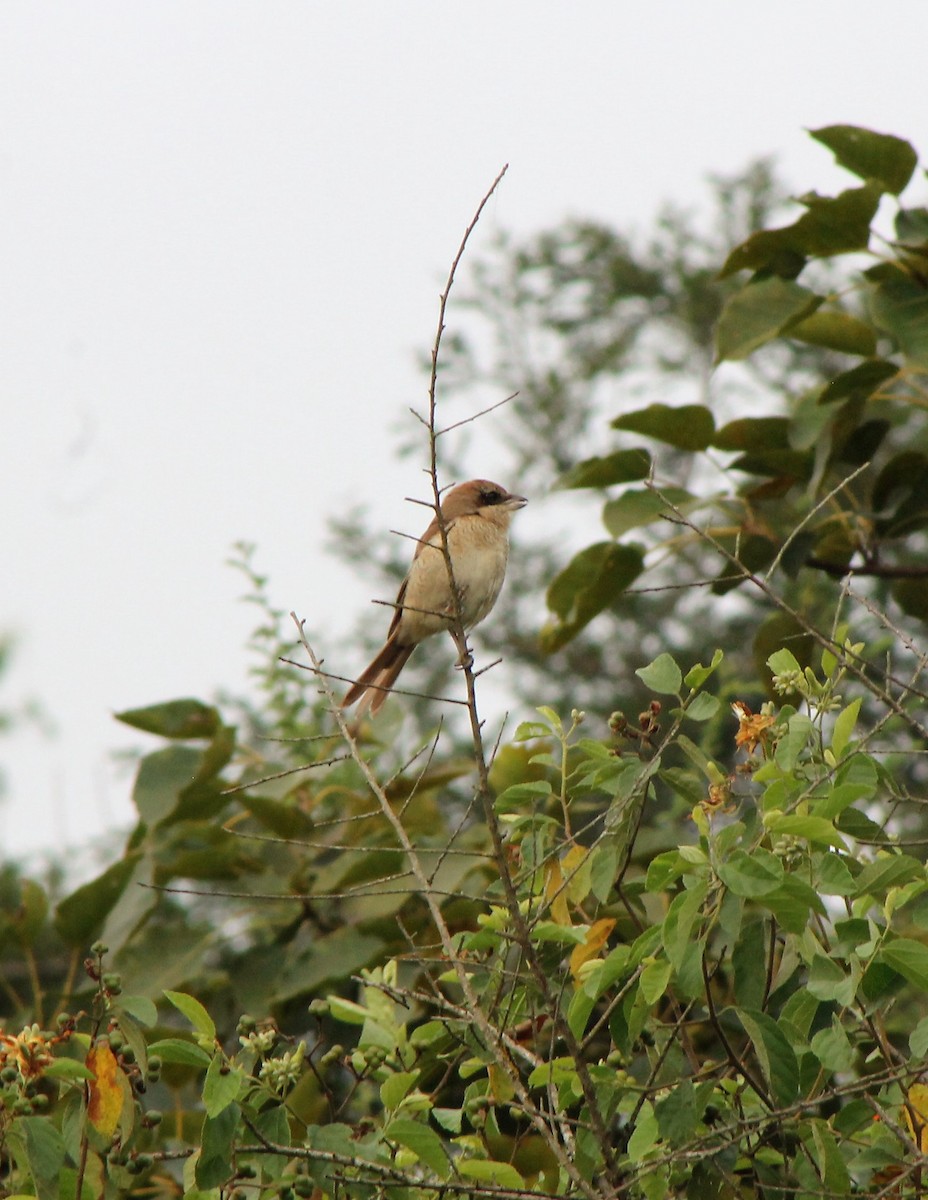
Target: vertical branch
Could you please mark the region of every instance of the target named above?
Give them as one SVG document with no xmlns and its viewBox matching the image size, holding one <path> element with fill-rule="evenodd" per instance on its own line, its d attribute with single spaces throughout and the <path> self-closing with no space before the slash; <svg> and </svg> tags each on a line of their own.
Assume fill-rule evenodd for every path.
<svg viewBox="0 0 928 1200">
<path fill-rule="evenodd" d="M 444 955 L 454 970 L 470 1015 L 489 1049 L 509 1080 L 519 1101 L 538 1132 L 555 1155 L 561 1167 L 588 1200 L 596 1200 L 597 1193 L 591 1184 L 582 1178 L 573 1162 L 566 1154 L 563 1142 L 553 1135 L 539 1113 L 508 1050 L 504 1037 L 487 1018 L 480 1006 L 479 999 L 455 946 L 432 885 L 401 821 L 369 764 L 363 755 L 322 669 L 322 664 L 306 636 L 302 620 L 290 612 L 301 642 L 335 718 L 341 736 L 391 827 L 406 858 L 439 937 Z M 562 1139 L 567 1128 L 563 1118 L 554 1113 L 553 1120 L 561 1129 Z"/>
<path fill-rule="evenodd" d="M 439 318 L 432 350 L 428 398 L 429 473 L 440 540 L 454 606 L 449 630 L 459 652 L 466 690 L 474 758 L 478 779 L 477 791 L 491 840 L 494 858 L 503 888 L 508 912 L 513 925 L 514 936 L 557 1033 L 564 1042 L 574 1062 L 592 1127 L 597 1139 L 609 1176 L 617 1182 L 618 1176 L 612 1143 L 583 1054 L 583 1048 L 566 1021 L 558 997 L 552 994 L 547 975 L 536 953 L 511 874 L 489 784 L 487 758 L 482 736 L 482 722 L 478 714 L 475 677 L 463 617 L 462 595 L 456 582 L 448 541 L 448 529 L 442 514 L 437 462 L 437 387 L 439 359 L 447 305 L 457 270 L 477 222 L 508 168 L 504 166 L 479 204 L 454 257 L 439 305 Z"/>
</svg>

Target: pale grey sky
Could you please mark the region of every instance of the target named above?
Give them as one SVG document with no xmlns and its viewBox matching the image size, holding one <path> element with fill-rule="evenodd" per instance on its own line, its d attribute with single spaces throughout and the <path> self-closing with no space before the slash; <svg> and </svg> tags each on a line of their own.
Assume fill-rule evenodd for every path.
<svg viewBox="0 0 928 1200">
<path fill-rule="evenodd" d="M 0 743 L 11 787 L 0 811 L 0 845 L 8 852 L 61 847 L 130 820 L 129 789 L 106 765 L 110 749 L 142 740 L 112 722 L 111 711 L 244 683 L 251 610 L 237 601 L 242 585 L 223 562 L 236 539 L 255 540 L 276 601 L 336 637 L 372 593 L 322 554 L 326 516 L 354 500 L 380 505 L 384 529 L 421 524 L 402 499 L 420 485 L 414 464 L 395 460 L 392 431 L 406 406 L 425 397 L 412 355 L 431 344 L 439 286 L 475 204 L 504 161 L 511 168 L 474 241 L 475 252 L 499 226 L 526 233 L 576 214 L 645 228 L 662 200 L 699 204 L 706 173 L 735 171 L 759 154 L 774 154 L 797 189 L 847 185 L 803 128 L 848 121 L 909 137 L 925 154 L 924 48 L 928 17 L 922 0 L 873 6 L 860 0 L 744 4 L 742 0 L 623 2 L 372 0 L 160 0 L 156 3 L 5 0 L 0 9 L 0 375 L 4 415 L 0 462 L 4 557 L 0 626 L 21 639 L 12 671 L 0 681 L 0 708 L 34 694 L 60 727 L 52 742 L 28 733 Z M 490 454 L 495 426 L 488 420 L 478 435 L 472 473 L 481 475 L 480 438 Z"/>
</svg>

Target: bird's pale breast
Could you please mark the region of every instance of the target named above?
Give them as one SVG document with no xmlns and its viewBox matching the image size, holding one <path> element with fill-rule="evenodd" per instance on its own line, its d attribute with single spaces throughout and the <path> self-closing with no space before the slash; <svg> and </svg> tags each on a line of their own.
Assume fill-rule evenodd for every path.
<svg viewBox="0 0 928 1200">
<path fill-rule="evenodd" d="M 495 603 L 503 583 L 508 557 L 508 538 L 505 530 L 495 523 L 478 518 L 465 518 L 455 522 L 448 531 L 448 542 L 456 584 L 461 592 L 465 628 L 471 628 L 486 617 Z M 441 548 L 440 537 L 436 537 L 430 544 L 422 546 L 411 567 L 405 595 L 401 631 L 402 641 L 417 642 L 447 627 L 453 608 L 446 564 Z"/>
</svg>

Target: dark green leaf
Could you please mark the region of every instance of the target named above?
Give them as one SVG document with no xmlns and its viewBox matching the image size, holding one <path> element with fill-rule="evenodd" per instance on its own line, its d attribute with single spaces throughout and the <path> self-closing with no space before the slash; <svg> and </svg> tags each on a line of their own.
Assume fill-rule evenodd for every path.
<svg viewBox="0 0 928 1200">
<path fill-rule="evenodd" d="M 69 946 L 87 948 L 102 928 L 105 921 L 121 897 L 141 857 L 141 852 L 135 852 L 115 863 L 96 879 L 78 889 L 59 903 L 56 911 L 55 927 L 62 938 Z"/>
<path fill-rule="evenodd" d="M 750 283 L 726 302 L 719 319 L 716 334 L 716 356 L 718 361 L 745 359 L 756 349 L 808 316 L 822 303 L 822 297 L 790 281 L 775 276 Z"/>
<path fill-rule="evenodd" d="M 645 408 L 621 415 L 611 422 L 613 428 L 628 430 L 645 435 L 683 450 L 694 451 L 703 450 L 711 443 L 715 427 L 713 417 L 709 409 L 701 405 L 685 405 L 674 407 L 661 403 L 654 403 Z"/>
<path fill-rule="evenodd" d="M 897 239 L 908 246 L 921 247 L 928 243 L 928 208 L 920 207 L 908 209 L 900 208 L 896 215 L 894 224 Z"/>
<path fill-rule="evenodd" d="M 218 1188 L 229 1179 L 233 1172 L 232 1148 L 239 1121 L 240 1111 L 237 1104 L 229 1104 L 217 1117 L 205 1117 L 202 1128 L 200 1155 L 195 1168 L 195 1176 L 198 1187 L 203 1190 Z"/>
<path fill-rule="evenodd" d="M 775 1102 L 779 1105 L 785 1106 L 793 1102 L 797 1096 L 799 1081 L 798 1065 L 792 1047 L 775 1020 L 767 1014 L 759 1011 L 736 1007 L 735 1011 L 749 1038 Z"/>
<path fill-rule="evenodd" d="M 745 925 L 732 953 L 732 964 L 734 972 L 734 998 L 740 1006 L 750 1009 L 759 1008 L 764 1000 L 767 970 L 767 921 L 753 921 Z"/>
<path fill-rule="evenodd" d="M 790 427 L 790 419 L 783 417 L 755 417 L 737 419 L 730 422 L 717 431 L 712 443 L 716 448 L 728 451 L 753 451 L 786 450 L 790 449 L 789 435 Z"/>
<path fill-rule="evenodd" d="M 811 193 L 799 198 L 807 211 L 790 226 L 756 232 L 731 252 L 720 273 L 720 277 L 724 278 L 740 270 L 748 269 L 788 280 L 795 279 L 809 257 L 825 257 L 868 248 L 870 226 L 879 204 L 882 188 L 873 182 L 860 187 L 846 190 L 835 197 L 824 197 Z"/>
<path fill-rule="evenodd" d="M 917 154 L 909 142 L 896 136 L 877 133 L 868 129 L 851 125 L 833 125 L 809 131 L 811 136 L 831 150 L 839 164 L 862 179 L 877 181 L 884 190 L 898 195 L 907 185 L 917 164 Z"/>
<path fill-rule="evenodd" d="M 680 1146 L 686 1143 L 694 1134 L 700 1115 L 694 1104 L 694 1090 L 692 1080 L 684 1079 L 677 1082 L 666 1097 L 656 1103 L 654 1109 L 660 1131 L 661 1137 L 674 1146 Z"/>
<path fill-rule="evenodd" d="M 923 367 L 928 365 L 928 284 L 899 270 L 894 278 L 881 281 L 870 293 L 870 313 L 875 323 L 891 336 L 902 353 L 914 363 Z"/>
<path fill-rule="evenodd" d="M 560 478 L 558 486 L 564 488 L 604 488 L 615 484 L 636 481 L 647 478 L 651 470 L 651 458 L 647 451 L 640 449 L 627 449 L 618 451 L 608 456 L 591 458 L 581 462 Z"/>
<path fill-rule="evenodd" d="M 875 355 L 876 349 L 876 334 L 870 325 L 849 314 L 829 310 L 824 312 L 820 310 L 797 324 L 789 332 L 789 336 L 810 344 L 836 350 L 843 353 L 865 356 Z"/>
<path fill-rule="evenodd" d="M 898 374 L 899 366 L 884 359 L 869 359 L 832 379 L 823 389 L 818 400 L 818 404 L 829 404 L 839 400 L 856 399 L 864 400 L 868 398 L 884 383 Z"/>
<path fill-rule="evenodd" d="M 115 714 L 116 719 L 132 727 L 167 738 L 186 739 L 213 738 L 221 724 L 221 719 L 216 709 L 192 698 L 177 700 L 139 709 L 129 710 Z"/>
<path fill-rule="evenodd" d="M 895 581 L 892 586 L 892 597 L 904 612 L 922 621 L 928 621 L 928 579 L 901 579 Z"/>
<path fill-rule="evenodd" d="M 277 800 L 248 793 L 242 799 L 243 806 L 267 829 L 280 838 L 297 839 L 309 837 L 314 828 L 313 820 L 293 803 L 285 803 Z"/>
<path fill-rule="evenodd" d="M 643 549 L 635 545 L 605 542 L 594 544 L 579 552 L 571 562 L 552 582 L 547 593 L 548 606 L 560 619 L 558 626 L 545 628 L 542 633 L 542 646 L 548 653 L 558 649 L 569 641 L 601 611 L 615 602 L 644 569 Z"/>
<path fill-rule="evenodd" d="M 907 938 L 897 938 L 893 941 L 884 943 L 880 955 L 882 961 L 924 992 L 928 989 L 928 948 L 920 942 Z"/>
</svg>

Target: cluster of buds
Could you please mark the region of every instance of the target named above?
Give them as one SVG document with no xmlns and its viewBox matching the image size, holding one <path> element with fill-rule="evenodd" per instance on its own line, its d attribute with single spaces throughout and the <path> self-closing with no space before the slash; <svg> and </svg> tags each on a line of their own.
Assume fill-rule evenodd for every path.
<svg viewBox="0 0 928 1200">
<path fill-rule="evenodd" d="M 642 745 L 653 746 L 653 740 L 660 728 L 658 718 L 661 712 L 661 705 L 659 701 L 652 700 L 647 709 L 638 714 L 637 725 L 632 725 L 622 711 L 616 711 L 611 714 L 607 725 L 614 735 L 638 742 Z"/>
</svg>

